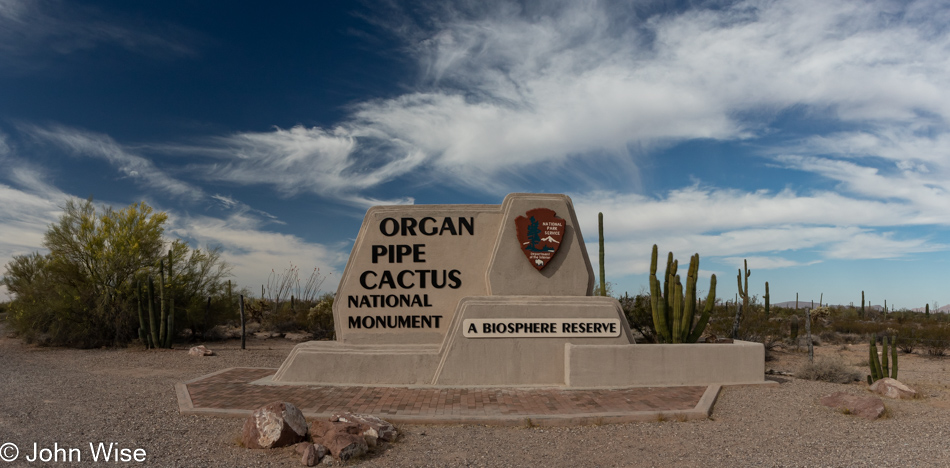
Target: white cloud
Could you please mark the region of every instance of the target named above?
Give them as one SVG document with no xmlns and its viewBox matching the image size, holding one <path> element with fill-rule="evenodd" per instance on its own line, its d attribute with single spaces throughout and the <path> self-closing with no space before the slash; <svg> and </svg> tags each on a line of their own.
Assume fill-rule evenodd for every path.
<svg viewBox="0 0 950 468">
<path fill-rule="evenodd" d="M 762 256 L 750 256 L 746 257 L 728 257 L 720 259 L 722 262 L 734 264 L 741 268 L 746 262 L 753 265 L 758 269 L 774 269 L 801 266 L 805 266 L 819 263 L 818 261 L 804 262 L 800 262 L 780 257 Z"/>
<path fill-rule="evenodd" d="M 0 269 L 0 274 L 6 271 L 4 267 L 16 256 L 27 254 L 34 251 L 43 250 L 44 235 L 50 224 L 55 223 L 61 214 L 60 206 L 69 196 L 42 181 L 43 175 L 41 171 L 0 151 L 0 159 L 6 170 L 5 175 L 14 185 L 0 184 Z M 0 286 L 0 297 L 7 295 L 5 286 Z M 4 136 L 0 135 L 0 144 Z"/>
<path fill-rule="evenodd" d="M 352 116 L 332 129 L 299 127 L 254 133 L 240 133 L 211 142 L 205 151 L 235 150 L 237 157 L 212 169 L 215 178 L 246 184 L 269 184 L 286 193 L 311 192 L 364 204 L 374 202 L 364 193 L 394 180 L 461 184 L 494 193 L 504 193 L 527 177 L 550 173 L 572 161 L 589 160 L 604 170 L 635 175 L 629 160 L 671 143 L 694 139 L 744 140 L 768 134 L 770 120 L 785 109 L 802 109 L 834 122 L 868 125 L 866 151 L 913 152 L 913 147 L 877 147 L 890 125 L 928 120 L 937 136 L 928 157 L 939 158 L 950 118 L 950 38 L 944 25 L 950 17 L 940 2 L 840 1 L 801 0 L 782 2 L 750 0 L 727 4 L 697 5 L 683 11 L 652 14 L 649 6 L 590 1 L 525 5 L 504 1 L 440 4 L 420 13 L 426 23 L 409 21 L 413 15 L 390 10 L 374 20 L 390 29 L 423 73 L 423 80 L 403 95 L 355 104 Z"/>
<path fill-rule="evenodd" d="M 231 161 L 201 169 L 210 173 L 209 178 L 247 184 L 268 184 L 289 195 L 306 192 L 335 197 L 363 206 L 385 203 L 412 203 L 412 199 L 382 201 L 364 196 L 360 192 L 403 175 L 417 167 L 421 163 L 422 155 L 419 151 L 408 148 L 396 141 L 382 145 L 369 139 L 363 144 L 358 143 L 362 132 L 339 127 L 331 131 L 298 126 L 288 130 L 276 129 L 272 132 L 247 132 L 217 139 L 211 148 L 193 148 L 193 151 L 215 154 L 225 151 L 234 155 Z M 358 151 L 361 157 L 357 159 L 352 155 Z"/>
<path fill-rule="evenodd" d="M 900 238 L 888 230 L 920 222 L 921 216 L 914 208 L 895 203 L 853 199 L 829 192 L 803 197 L 787 190 L 775 194 L 764 191 L 752 193 L 695 187 L 672 191 L 663 198 L 655 199 L 637 195 L 597 192 L 571 196 L 590 252 L 596 252 L 597 212 L 604 212 L 605 249 L 612 274 L 625 275 L 648 272 L 650 251 L 656 243 L 662 252 L 672 251 L 679 258 L 687 258 L 698 251 L 703 259 L 722 257 L 726 260 L 757 257 L 757 263 L 772 268 L 810 264 L 826 259 L 866 259 L 897 258 L 914 253 L 946 250 L 948 246 L 923 238 Z M 790 260 L 775 255 L 782 252 L 808 252 L 813 259 L 804 261 Z"/>
<path fill-rule="evenodd" d="M 222 258 L 233 267 L 232 273 L 241 285 L 250 287 L 251 291 L 256 291 L 261 284 L 265 284 L 272 269 L 281 272 L 282 268 L 294 265 L 305 271 L 319 267 L 323 275 L 331 275 L 323 287 L 325 292 L 332 292 L 339 280 L 338 265 L 345 264 L 347 255 L 339 250 L 322 245 L 308 242 L 296 236 L 262 230 L 259 219 L 238 214 L 232 215 L 224 219 L 202 216 L 180 216 L 170 212 L 168 233 L 204 246 L 221 246 Z"/>
</svg>

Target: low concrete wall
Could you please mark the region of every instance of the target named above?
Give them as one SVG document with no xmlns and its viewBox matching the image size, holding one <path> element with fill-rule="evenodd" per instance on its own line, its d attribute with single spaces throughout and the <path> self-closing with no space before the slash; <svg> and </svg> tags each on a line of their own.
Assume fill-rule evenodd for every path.
<svg viewBox="0 0 950 468">
<path fill-rule="evenodd" d="M 313 341 L 299 344 L 293 349 L 272 380 L 279 384 L 393 385 L 421 385 L 429 383 L 440 359 L 438 345 L 349 345 L 334 341 Z"/>
<path fill-rule="evenodd" d="M 735 384 L 764 383 L 764 346 L 760 343 L 737 341 L 730 344 L 725 343 L 613 345 L 565 345 L 565 384 L 569 387 L 578 388 L 681 385 Z"/>
</svg>

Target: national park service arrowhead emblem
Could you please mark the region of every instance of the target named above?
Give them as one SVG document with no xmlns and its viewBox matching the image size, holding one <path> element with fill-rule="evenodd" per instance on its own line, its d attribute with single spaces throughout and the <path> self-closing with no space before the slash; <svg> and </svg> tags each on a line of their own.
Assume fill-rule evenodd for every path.
<svg viewBox="0 0 950 468">
<path fill-rule="evenodd" d="M 515 220 L 517 236 L 522 251 L 532 265 L 539 271 L 547 265 L 558 250 L 564 235 L 566 223 L 564 219 L 557 217 L 555 211 L 545 208 L 536 208 L 526 212 L 525 216 L 518 216 Z"/>
</svg>

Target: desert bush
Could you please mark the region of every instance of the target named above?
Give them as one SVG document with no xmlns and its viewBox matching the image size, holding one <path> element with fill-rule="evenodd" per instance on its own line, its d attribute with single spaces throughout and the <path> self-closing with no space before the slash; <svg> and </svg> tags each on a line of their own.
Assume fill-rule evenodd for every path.
<svg viewBox="0 0 950 468">
<path fill-rule="evenodd" d="M 920 330 L 920 343 L 923 348 L 926 349 L 928 354 L 932 356 L 941 356 L 945 355 L 948 348 L 950 348 L 950 328 L 945 324 L 938 324 L 929 324 Z"/>
<path fill-rule="evenodd" d="M 906 323 L 898 327 L 896 336 L 893 338 L 896 340 L 895 344 L 900 351 L 908 354 L 912 353 L 920 345 L 920 329 L 915 323 Z"/>
<path fill-rule="evenodd" d="M 856 381 L 860 381 L 861 377 L 861 373 L 846 365 L 840 359 L 827 358 L 820 359 L 815 362 L 808 362 L 803 365 L 796 374 L 796 377 L 803 379 L 845 384 Z"/>
<path fill-rule="evenodd" d="M 830 328 L 837 333 L 844 333 L 862 335 L 878 334 L 883 332 L 888 326 L 886 322 L 877 322 L 869 320 L 863 320 L 852 317 L 834 318 L 831 322 Z"/>
<path fill-rule="evenodd" d="M 321 286 L 329 276 L 322 273 L 319 268 L 315 268 L 305 277 L 301 277 L 299 267 L 292 264 L 281 272 L 272 270 L 266 285 L 262 285 L 262 298 L 246 301 L 246 312 L 250 320 L 259 322 L 264 329 L 283 333 L 294 330 L 309 330 L 314 325 L 310 317 L 310 310 L 326 301 L 326 294 L 321 294 Z M 332 312 L 329 316 L 332 331 Z"/>
<path fill-rule="evenodd" d="M 320 340 L 322 339 L 331 340 L 335 339 L 335 327 L 332 309 L 334 300 L 333 294 L 328 293 L 323 295 L 309 311 L 307 317 L 309 325 L 308 328 L 313 335 L 315 340 Z"/>
<path fill-rule="evenodd" d="M 136 289 L 143 278 L 149 274 L 157 274 L 159 260 L 164 256 L 166 243 L 162 236 L 167 216 L 143 203 L 135 204 L 119 211 L 108 207 L 98 210 L 90 199 L 83 202 L 67 201 L 59 222 L 51 226 L 44 237 L 44 245 L 50 252 L 44 256 L 36 253 L 17 256 L 8 264 L 2 281 L 14 297 L 8 318 L 12 329 L 27 340 L 34 339 L 56 345 L 83 347 L 124 344 L 138 338 L 139 323 L 137 309 Z M 184 294 L 192 290 L 204 294 L 213 290 L 212 285 L 227 273 L 227 266 L 215 255 L 190 250 L 183 242 L 172 243 L 172 254 L 178 261 L 179 270 L 173 292 Z M 186 271 L 189 265 L 202 267 L 202 275 L 189 276 Z M 175 316 L 185 312 L 176 304 Z"/>
<path fill-rule="evenodd" d="M 834 331 L 830 330 L 826 330 L 818 334 L 819 339 L 823 342 L 831 344 L 839 344 L 843 343 L 842 335 Z"/>
<path fill-rule="evenodd" d="M 656 343 L 656 334 L 653 323 L 650 295 L 641 293 L 635 296 L 630 296 L 626 294 L 622 297 L 617 298 L 627 319 L 631 329 L 639 334 L 642 338 L 642 342 L 649 343 Z"/>
</svg>

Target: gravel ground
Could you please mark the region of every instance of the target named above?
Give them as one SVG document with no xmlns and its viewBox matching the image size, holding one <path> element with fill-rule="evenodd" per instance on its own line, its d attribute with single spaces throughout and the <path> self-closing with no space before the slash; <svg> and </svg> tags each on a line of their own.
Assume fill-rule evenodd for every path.
<svg viewBox="0 0 950 468">
<path fill-rule="evenodd" d="M 950 358 L 901 355 L 901 380 L 922 391 L 924 398 L 910 401 L 887 400 L 888 416 L 873 423 L 818 405 L 817 398 L 840 390 L 866 395 L 866 384 L 843 385 L 784 378 L 778 387 L 724 388 L 710 420 L 694 422 L 661 421 L 646 423 L 560 428 L 516 428 L 473 426 L 402 426 L 400 439 L 383 451 L 347 465 L 360 467 L 395 466 L 443 467 L 448 466 L 691 466 L 821 467 L 879 466 L 950 467 Z M 90 350 L 51 349 L 28 346 L 0 331 L 0 444 L 13 443 L 19 447 L 20 459 L 0 466 L 34 466 L 24 458 L 32 455 L 34 442 L 40 448 L 80 448 L 81 465 L 95 465 L 88 444 L 113 443 L 120 448 L 143 449 L 147 454 L 145 464 L 164 467 L 301 466 L 292 448 L 263 451 L 246 450 L 237 445 L 242 419 L 178 415 L 174 384 L 229 367 L 278 367 L 293 345 L 285 340 L 249 340 L 249 349 L 242 352 L 236 342 L 208 343 L 219 355 L 202 359 L 188 356 L 185 350 L 145 351 L 139 348 Z M 867 346 L 828 346 L 815 348 L 818 356 L 835 356 L 863 372 Z M 768 362 L 767 367 L 794 372 L 805 358 L 801 352 L 776 352 L 777 360 Z"/>
</svg>

